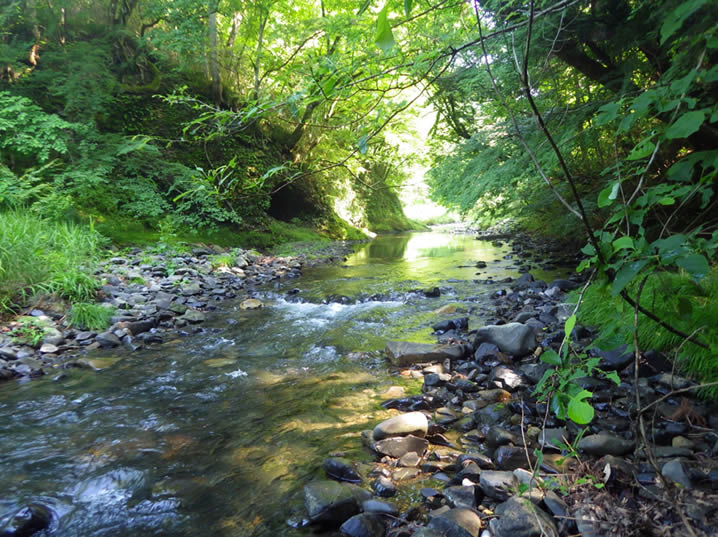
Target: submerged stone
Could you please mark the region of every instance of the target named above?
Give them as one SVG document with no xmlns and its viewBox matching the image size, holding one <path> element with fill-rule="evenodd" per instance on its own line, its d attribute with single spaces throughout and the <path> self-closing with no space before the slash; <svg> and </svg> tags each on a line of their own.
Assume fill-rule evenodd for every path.
<svg viewBox="0 0 718 537">
<path fill-rule="evenodd" d="M 460 345 L 426 344 L 419 343 L 389 341 L 386 345 L 386 352 L 392 364 L 401 367 L 417 363 L 438 361 L 441 362 L 447 359 L 454 360 L 458 360 L 464 357 L 465 351 L 464 347 Z"/>
</svg>

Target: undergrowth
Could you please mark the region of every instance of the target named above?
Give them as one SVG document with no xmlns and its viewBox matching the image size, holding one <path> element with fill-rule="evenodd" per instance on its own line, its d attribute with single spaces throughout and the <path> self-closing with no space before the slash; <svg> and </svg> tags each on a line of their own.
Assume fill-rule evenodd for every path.
<svg viewBox="0 0 718 537">
<path fill-rule="evenodd" d="M 99 283 L 91 276 L 105 239 L 90 226 L 82 226 L 67 222 L 51 221 L 21 208 L 0 213 L 0 312 L 8 313 L 16 310 L 38 293 L 55 293 L 72 301 L 89 300 L 94 296 Z"/>
<path fill-rule="evenodd" d="M 687 334 L 695 332 L 701 340 L 708 343 L 710 349 L 704 349 L 682 339 L 639 313 L 638 339 L 641 350 L 656 349 L 674 359 L 679 371 L 701 382 L 718 381 L 718 269 L 714 268 L 709 275 L 697 283 L 686 275 L 666 272 L 652 274 L 648 279 L 641 295 L 641 305 L 663 319 L 671 319 L 674 327 Z M 578 315 L 579 321 L 586 325 L 600 327 L 601 333 L 594 345 L 605 350 L 625 343 L 633 345 L 633 308 L 619 297 L 612 296 L 609 285 L 592 284 L 586 292 Z M 705 395 L 718 399 L 718 388 L 705 389 Z M 628 289 L 631 296 L 636 296 L 638 284 L 634 282 Z M 577 291 L 570 295 L 574 303 L 577 297 Z"/>
<path fill-rule="evenodd" d="M 81 303 L 74 303 L 69 313 L 69 318 L 71 325 L 84 330 L 89 330 L 100 331 L 105 329 L 110 325 L 111 319 L 115 312 L 114 308 L 109 308 L 99 304 L 81 302 Z"/>
</svg>

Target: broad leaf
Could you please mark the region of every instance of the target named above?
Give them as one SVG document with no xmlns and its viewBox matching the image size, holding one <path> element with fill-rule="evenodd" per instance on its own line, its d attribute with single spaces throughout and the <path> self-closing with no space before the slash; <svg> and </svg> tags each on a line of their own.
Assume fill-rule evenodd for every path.
<svg viewBox="0 0 718 537">
<path fill-rule="evenodd" d="M 705 118 L 705 113 L 702 109 L 695 111 L 691 111 L 684 114 L 667 129 L 665 135 L 667 139 L 672 139 L 685 138 L 698 131 L 700 128 Z"/>
<path fill-rule="evenodd" d="M 375 41 L 378 46 L 386 53 L 394 47 L 395 42 L 390 24 L 388 18 L 388 2 L 378 14 L 377 23 L 377 28 Z"/>
<path fill-rule="evenodd" d="M 613 296 L 618 295 L 625 287 L 641 270 L 644 267 L 649 263 L 650 259 L 642 259 L 634 262 L 627 263 L 620 268 L 617 272 L 611 287 L 611 292 Z"/>
<path fill-rule="evenodd" d="M 620 385 L 621 382 L 619 377 L 616 371 L 606 371 L 608 372 L 604 372 L 605 377 L 609 380 L 613 381 L 616 385 Z"/>
<path fill-rule="evenodd" d="M 665 41 L 675 33 L 683 24 L 688 17 L 708 2 L 708 0 L 690 0 L 686 2 L 683 2 L 666 16 L 663 24 L 661 30 L 660 44 L 663 45 Z"/>
<path fill-rule="evenodd" d="M 632 237 L 624 236 L 613 241 L 612 245 L 613 247 L 613 253 L 623 249 L 635 249 L 633 239 Z"/>
<path fill-rule="evenodd" d="M 595 411 L 591 404 L 585 401 L 585 399 L 590 398 L 593 394 L 587 390 L 583 390 L 579 393 L 570 399 L 568 405 L 567 414 L 570 419 L 576 423 L 582 425 L 590 423 L 595 415 Z"/>
<path fill-rule="evenodd" d="M 546 349 L 548 350 L 543 351 L 540 357 L 540 361 L 541 361 L 550 365 L 558 366 L 561 365 L 561 360 L 559 355 L 555 351 L 551 349 Z"/>
<path fill-rule="evenodd" d="M 676 260 L 676 264 L 687 272 L 695 282 L 700 280 L 709 273 L 710 269 L 708 262 L 704 256 L 699 254 L 692 254 L 685 257 L 680 258 Z"/>
<path fill-rule="evenodd" d="M 656 145 L 652 140 L 647 139 L 637 144 L 628 156 L 627 155 L 627 160 L 637 160 L 642 159 L 651 155 L 655 149 Z"/>
</svg>

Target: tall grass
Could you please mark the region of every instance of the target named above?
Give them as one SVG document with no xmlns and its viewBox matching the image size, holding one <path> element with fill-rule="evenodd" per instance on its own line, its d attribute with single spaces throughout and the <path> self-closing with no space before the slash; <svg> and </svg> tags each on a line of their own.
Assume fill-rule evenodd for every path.
<svg viewBox="0 0 718 537">
<path fill-rule="evenodd" d="M 684 333 L 690 334 L 696 331 L 696 335 L 712 349 L 705 349 L 684 340 L 641 314 L 638 323 L 638 339 L 642 350 L 656 349 L 675 359 L 678 370 L 702 382 L 713 382 L 718 380 L 718 268 L 714 267 L 710 274 L 697 283 L 684 274 L 670 273 L 657 273 L 650 276 L 641 295 L 641 305 Z M 606 349 L 625 343 L 632 344 L 633 339 L 634 313 L 633 308 L 618 297 L 612 297 L 608 286 L 595 284 L 587 290 L 578 315 L 579 321 L 586 325 L 600 327 L 601 336 L 594 342 L 596 346 Z M 707 396 L 718 398 L 718 389 L 714 388 L 706 391 Z M 637 289 L 635 283 L 629 290 L 631 296 L 636 296 Z"/>
<path fill-rule="evenodd" d="M 51 221 L 21 208 L 0 213 L 0 312 L 10 313 L 25 305 L 32 296 L 41 293 L 56 293 L 74 302 L 89 299 L 94 295 L 99 284 L 92 276 L 100 251 L 106 240 L 89 226 L 83 226 L 67 222 Z"/>
</svg>

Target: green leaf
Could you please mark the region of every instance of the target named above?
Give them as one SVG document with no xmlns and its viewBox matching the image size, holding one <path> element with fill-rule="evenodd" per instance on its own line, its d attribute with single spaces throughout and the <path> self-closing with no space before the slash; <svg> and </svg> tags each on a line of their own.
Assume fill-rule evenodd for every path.
<svg viewBox="0 0 718 537">
<path fill-rule="evenodd" d="M 606 371 L 608 372 L 604 372 L 605 377 L 609 380 L 613 381 L 616 385 L 620 385 L 621 381 L 616 371 Z"/>
<path fill-rule="evenodd" d="M 609 206 L 615 200 L 615 196 L 611 198 L 611 195 L 615 189 L 617 191 L 619 183 L 615 183 L 615 184 L 602 189 L 598 196 L 597 202 L 598 208 L 603 208 Z"/>
<path fill-rule="evenodd" d="M 686 2 L 682 2 L 678 7 L 665 16 L 665 20 L 661 28 L 660 44 L 663 45 L 665 41 L 675 33 L 682 26 L 686 19 L 705 4 L 707 0 L 691 0 Z"/>
<path fill-rule="evenodd" d="M 612 245 L 614 253 L 620 250 L 625 249 L 635 249 L 633 239 L 632 237 L 624 236 L 613 241 Z"/>
<path fill-rule="evenodd" d="M 357 16 L 359 16 L 363 14 L 370 6 L 372 2 L 372 0 L 366 0 L 362 6 L 360 8 L 357 13 Z"/>
<path fill-rule="evenodd" d="M 572 332 L 576 324 L 577 320 L 576 315 L 574 314 L 572 315 L 566 319 L 565 323 L 564 328 L 565 337 L 568 338 Z"/>
<path fill-rule="evenodd" d="M 591 422 L 595 414 L 595 412 L 591 404 L 584 400 L 591 397 L 592 393 L 586 390 L 583 390 L 570 399 L 567 410 L 568 417 L 577 424 L 583 425 Z"/>
<path fill-rule="evenodd" d="M 413 0 L 404 0 L 404 10 L 405 14 L 407 17 L 409 16 L 413 6 Z"/>
<path fill-rule="evenodd" d="M 359 138 L 358 142 L 358 146 L 360 154 L 366 154 L 368 149 L 367 137 L 366 133 Z"/>
<path fill-rule="evenodd" d="M 555 351 L 551 349 L 546 349 L 548 350 L 543 351 L 540 357 L 540 361 L 541 361 L 550 365 L 558 366 L 561 365 L 561 360 L 559 356 Z"/>
<path fill-rule="evenodd" d="M 635 146 L 631 152 L 626 158 L 629 160 L 639 160 L 647 157 L 651 155 L 655 149 L 656 145 L 651 139 L 645 139 Z"/>
<path fill-rule="evenodd" d="M 613 296 L 617 296 L 625 287 L 641 270 L 645 265 L 649 263 L 650 259 L 642 259 L 634 262 L 627 263 L 620 268 L 617 272 L 611 287 L 611 292 Z"/>
<path fill-rule="evenodd" d="M 670 126 L 668 128 L 665 133 L 666 138 L 669 139 L 685 138 L 698 131 L 700 128 L 705 118 L 705 110 L 698 110 L 696 111 L 691 111 L 684 114 Z"/>
<path fill-rule="evenodd" d="M 666 197 L 659 198 L 657 201 L 658 204 L 666 206 L 667 205 L 671 205 L 675 204 L 675 198 L 668 196 L 664 196 Z"/>
<path fill-rule="evenodd" d="M 385 53 L 389 52 L 394 46 L 395 42 L 390 24 L 388 18 L 388 2 L 378 14 L 377 23 L 377 28 L 375 42 L 382 50 Z"/>
<path fill-rule="evenodd" d="M 676 260 L 676 264 L 687 272 L 695 282 L 700 280 L 709 273 L 710 269 L 707 259 L 703 255 L 697 254 L 692 254 Z"/>
</svg>

